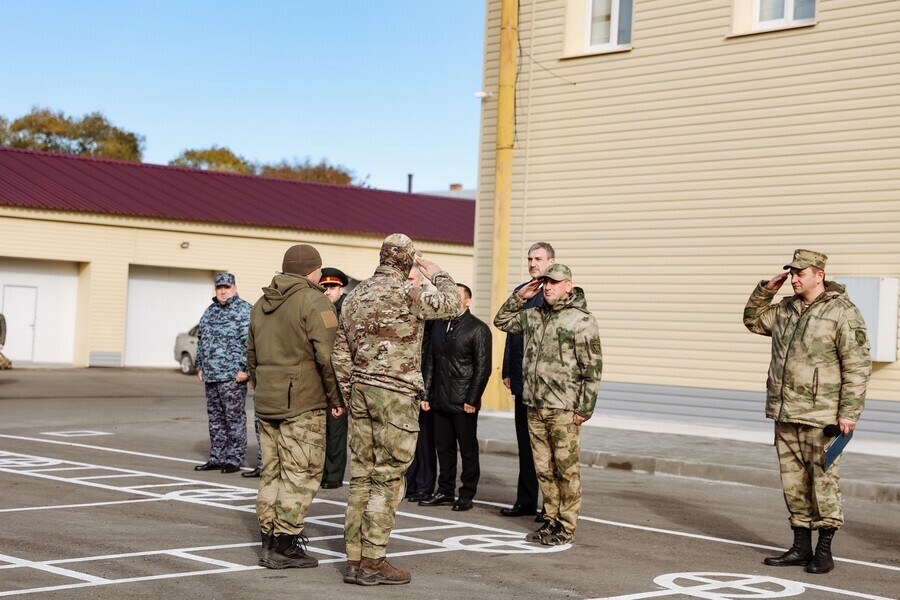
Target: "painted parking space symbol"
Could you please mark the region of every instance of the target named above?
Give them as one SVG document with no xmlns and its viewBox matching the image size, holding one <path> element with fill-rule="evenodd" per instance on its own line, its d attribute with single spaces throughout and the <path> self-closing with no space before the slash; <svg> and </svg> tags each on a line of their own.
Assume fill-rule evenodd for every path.
<svg viewBox="0 0 900 600">
<path fill-rule="evenodd" d="M 563 551 L 571 548 L 571 543 L 557 546 L 544 546 L 539 543 L 527 542 L 521 534 L 514 535 L 502 534 L 473 534 L 453 537 L 442 540 L 443 544 L 449 548 L 469 551 L 495 554 L 499 553 L 512 554 L 549 553 Z"/>
<path fill-rule="evenodd" d="M 663 598 L 669 596 L 700 598 L 707 600 L 738 600 L 786 598 L 800 596 L 810 589 L 833 593 L 836 598 L 864 598 L 870 600 L 891 600 L 884 597 L 772 577 L 732 573 L 698 572 L 684 572 L 660 575 L 654 579 L 653 583 L 665 589 L 660 590 L 600 598 L 594 600 L 641 600 L 647 598 Z"/>
<path fill-rule="evenodd" d="M 62 464 L 62 461 L 50 458 L 16 454 L 5 452 L 0 452 L 0 467 L 5 468 L 24 468 L 54 466 Z"/>
</svg>

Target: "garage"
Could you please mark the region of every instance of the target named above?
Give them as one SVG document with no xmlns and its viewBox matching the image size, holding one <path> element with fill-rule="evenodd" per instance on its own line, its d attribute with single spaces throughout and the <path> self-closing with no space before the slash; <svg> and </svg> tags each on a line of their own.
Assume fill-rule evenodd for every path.
<svg viewBox="0 0 900 600">
<path fill-rule="evenodd" d="M 181 269 L 131 265 L 129 269 L 125 350 L 124 365 L 134 367 L 178 367 L 173 355 L 173 349 L 176 336 L 191 329 L 197 323 L 214 296 L 213 273 L 203 270 Z"/>
<path fill-rule="evenodd" d="M 6 318 L 8 330 L 3 353 L 15 363 L 24 364 L 50 364 L 71 365 L 73 361 L 78 283 L 78 264 L 69 262 L 6 258 L 2 257 L 0 261 L 0 311 Z"/>
</svg>

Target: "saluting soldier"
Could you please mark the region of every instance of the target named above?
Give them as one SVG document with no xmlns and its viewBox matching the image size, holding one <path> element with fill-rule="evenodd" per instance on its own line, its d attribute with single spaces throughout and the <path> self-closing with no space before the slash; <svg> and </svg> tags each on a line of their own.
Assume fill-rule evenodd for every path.
<svg viewBox="0 0 900 600">
<path fill-rule="evenodd" d="M 775 421 L 775 437 L 785 501 L 790 515 L 789 521 L 794 533 L 794 543 L 786 553 L 763 560 L 765 564 L 773 566 L 803 565 L 808 573 L 828 573 L 834 566 L 831 551 L 832 538 L 844 522 L 838 481 L 839 457 L 826 472 L 824 467 L 826 439 L 823 432 L 825 426 L 837 423 L 843 435 L 853 431 L 863 409 L 871 365 L 868 337 L 863 317 L 839 284 L 825 280 L 826 254 L 798 248 L 784 272 L 758 283 L 744 309 L 743 322 L 751 332 L 772 337 L 771 361 L 768 375 L 766 416 Z M 794 294 L 772 305 L 777 292 L 789 278 Z M 817 547 L 812 551 L 812 530 L 819 530 Z"/>
<path fill-rule="evenodd" d="M 529 432 L 538 480 L 544 501 L 543 525 L 536 531 L 526 536 L 526 540 L 552 546 L 573 542 L 582 499 L 580 468 L 580 447 L 581 425 L 591 418 L 595 407 L 602 369 L 601 341 L 596 320 L 588 310 L 583 290 L 573 285 L 571 269 L 560 263 L 554 263 L 539 277 L 516 290 L 500 309 L 493 324 L 502 331 L 524 335 L 523 385 Z M 526 310 L 527 302 L 543 290 L 544 303 Z"/>
</svg>

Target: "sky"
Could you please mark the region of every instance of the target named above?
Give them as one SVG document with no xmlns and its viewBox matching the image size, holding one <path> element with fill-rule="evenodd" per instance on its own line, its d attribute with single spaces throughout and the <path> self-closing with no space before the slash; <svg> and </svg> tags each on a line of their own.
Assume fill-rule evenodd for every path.
<svg viewBox="0 0 900 600">
<path fill-rule="evenodd" d="M 408 173 L 412 173 L 414 191 L 443 191 L 453 182 L 475 189 L 481 104 L 474 94 L 482 88 L 485 0 L 93 0 L 0 0 L 2 47 L 0 63 L 0 115 L 12 120 L 29 112 L 35 105 L 77 117 L 99 110 L 116 126 L 145 136 L 144 162 L 166 164 L 185 149 L 224 146 L 255 163 L 309 158 L 346 166 L 371 187 L 406 191 Z"/>
</svg>

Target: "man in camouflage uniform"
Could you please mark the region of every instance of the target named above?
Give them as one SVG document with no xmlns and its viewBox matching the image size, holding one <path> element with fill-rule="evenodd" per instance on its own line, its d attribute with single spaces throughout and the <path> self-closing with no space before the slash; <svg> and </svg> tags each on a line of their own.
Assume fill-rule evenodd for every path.
<svg viewBox="0 0 900 600">
<path fill-rule="evenodd" d="M 840 458 L 824 471 L 826 438 L 823 433 L 824 426 L 837 423 L 843 436 L 853 431 L 862 411 L 871 368 L 871 363 L 865 323 L 859 311 L 839 284 L 825 280 L 826 254 L 800 249 L 794 253 L 792 262 L 783 267 L 789 270 L 757 285 L 744 308 L 743 322 L 751 332 L 772 337 L 772 354 L 768 377 L 766 415 L 775 421 L 775 436 L 785 500 L 794 534 L 794 543 L 786 553 L 764 559 L 765 564 L 775 566 L 804 565 L 808 573 L 826 573 L 834 569 L 830 542 L 843 521 L 838 473 Z M 772 304 L 775 294 L 789 277 L 795 294 Z M 820 530 L 815 553 L 811 545 L 812 529 Z"/>
<path fill-rule="evenodd" d="M 417 442 L 419 403 L 425 391 L 421 371 L 422 338 L 426 319 L 442 319 L 457 315 L 462 310 L 454 279 L 432 262 L 417 257 L 412 241 L 404 234 L 392 234 L 384 240 L 380 253 L 380 264 L 373 276 L 358 285 L 343 304 L 341 326 L 335 343 L 332 361 L 344 397 L 349 399 L 350 423 L 350 487 L 345 524 L 347 564 L 344 569 L 344 582 L 362 585 L 403 584 L 411 580 L 410 572 L 393 568 L 385 559 L 387 542 L 395 521 L 395 512 L 404 495 L 405 483 L 404 474 L 413 458 Z M 437 291 L 424 291 L 407 283 L 406 278 L 415 261 L 435 286 Z"/>
<path fill-rule="evenodd" d="M 557 262 L 548 267 L 542 276 L 516 290 L 500 309 L 493 324 L 502 331 L 524 335 L 523 398 L 528 408 L 528 424 L 537 477 L 544 500 L 544 523 L 541 528 L 525 537 L 529 541 L 538 541 L 545 545 L 561 545 L 573 542 L 582 496 L 580 469 L 580 426 L 592 416 L 596 401 L 602 369 L 601 344 L 596 320 L 588 310 L 583 290 L 573 286 L 571 270 L 566 266 Z M 526 302 L 543 290 L 544 304 L 525 310 Z"/>
<path fill-rule="evenodd" d="M 259 566 L 275 569 L 316 567 L 319 562 L 306 553 L 307 538 L 303 534 L 305 517 L 321 482 L 325 458 L 326 409 L 336 417 L 343 415 L 344 409 L 331 364 L 331 353 L 338 322 L 334 308 L 319 285 L 322 261 L 317 250 L 309 245 L 301 244 L 290 247 L 284 256 L 281 274 L 276 275 L 252 309 L 247 355 L 251 375 L 255 384 L 255 406 L 260 425 L 260 440 L 263 462 L 256 509 L 261 532 L 262 550 Z"/>
<path fill-rule="evenodd" d="M 204 312 L 199 323 L 196 363 L 199 380 L 205 383 L 210 441 L 210 459 L 205 463 L 194 467 L 196 471 L 219 470 L 223 473 L 236 473 L 244 461 L 247 445 L 245 401 L 248 381 L 246 354 L 248 330 L 250 322 L 250 304 L 238 297 L 234 275 L 227 273 L 218 273 L 214 278 L 216 293 L 212 303 Z"/>
</svg>

